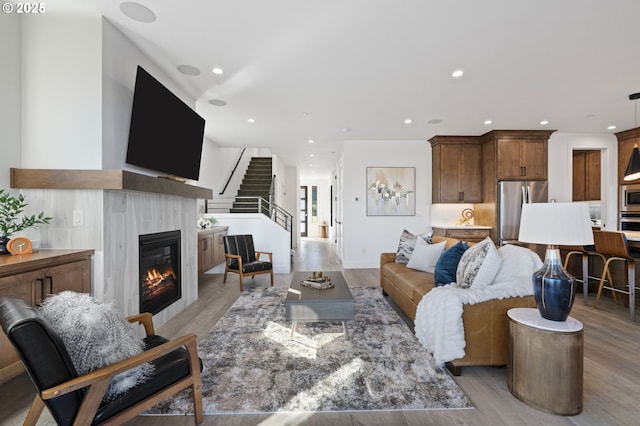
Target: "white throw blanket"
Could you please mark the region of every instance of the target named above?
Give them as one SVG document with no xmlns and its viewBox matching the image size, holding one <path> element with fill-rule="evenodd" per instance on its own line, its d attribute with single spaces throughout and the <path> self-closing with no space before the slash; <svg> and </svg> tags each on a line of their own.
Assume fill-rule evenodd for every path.
<svg viewBox="0 0 640 426">
<path fill-rule="evenodd" d="M 427 350 L 432 353 L 437 363 L 442 366 L 447 362 L 464 357 L 465 353 L 464 325 L 462 320 L 463 304 L 474 304 L 493 299 L 533 295 L 533 288 L 531 279 L 533 273 L 542 267 L 542 262 L 539 256 L 529 249 L 513 245 L 504 245 L 498 251 L 503 259 L 500 268 L 492 285 L 479 289 L 470 288 L 466 289 L 456 287 L 456 283 L 434 288 L 425 295 L 418 305 L 414 324 L 416 337 Z"/>
</svg>

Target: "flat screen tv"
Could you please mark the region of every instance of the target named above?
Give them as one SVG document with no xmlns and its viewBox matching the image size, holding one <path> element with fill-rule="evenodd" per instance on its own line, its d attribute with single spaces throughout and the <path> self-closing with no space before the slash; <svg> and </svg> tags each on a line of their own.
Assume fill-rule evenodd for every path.
<svg viewBox="0 0 640 426">
<path fill-rule="evenodd" d="M 200 168 L 205 120 L 139 65 L 137 70 L 130 127 L 126 159 L 126 163 L 166 174 L 170 177 L 198 180 Z"/>
</svg>

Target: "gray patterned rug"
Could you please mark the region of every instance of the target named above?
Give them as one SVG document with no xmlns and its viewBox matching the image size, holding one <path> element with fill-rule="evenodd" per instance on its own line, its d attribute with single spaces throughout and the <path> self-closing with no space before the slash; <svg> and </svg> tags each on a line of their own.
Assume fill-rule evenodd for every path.
<svg viewBox="0 0 640 426">
<path fill-rule="evenodd" d="M 285 289 L 268 288 L 246 290 L 199 345 L 199 353 L 204 363 L 203 380 L 204 414 L 310 411 L 403 410 L 470 408 L 474 406 L 447 372 L 436 365 L 433 359 L 420 345 L 407 326 L 383 298 L 378 288 L 351 288 L 355 301 L 355 319 L 348 324 L 351 340 L 345 340 L 341 323 L 313 323 L 299 324 L 294 339 L 290 340 L 290 325 L 284 318 Z M 153 408 L 148 414 L 192 414 L 190 391 L 184 391 Z"/>
</svg>

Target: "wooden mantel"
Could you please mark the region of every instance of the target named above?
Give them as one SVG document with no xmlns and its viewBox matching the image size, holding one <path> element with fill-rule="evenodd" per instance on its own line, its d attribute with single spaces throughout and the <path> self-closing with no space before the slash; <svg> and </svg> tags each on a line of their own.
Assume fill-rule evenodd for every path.
<svg viewBox="0 0 640 426">
<path fill-rule="evenodd" d="M 124 170 L 111 169 L 107 170 L 74 170 L 52 169 L 27 169 L 11 168 L 11 177 L 10 184 L 12 188 L 23 189 L 91 189 L 114 190 L 126 190 L 180 196 L 185 198 L 206 199 L 213 199 L 213 193 L 211 189 L 191 185 L 173 180 L 144 175 Z"/>
</svg>

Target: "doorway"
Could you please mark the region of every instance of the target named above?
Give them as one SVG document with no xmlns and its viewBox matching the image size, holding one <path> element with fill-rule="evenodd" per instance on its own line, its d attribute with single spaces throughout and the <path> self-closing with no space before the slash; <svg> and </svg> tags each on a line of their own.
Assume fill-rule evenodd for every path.
<svg viewBox="0 0 640 426">
<path fill-rule="evenodd" d="M 308 237 L 308 217 L 307 208 L 308 186 L 300 186 L 299 204 L 300 232 L 300 237 Z"/>
</svg>

